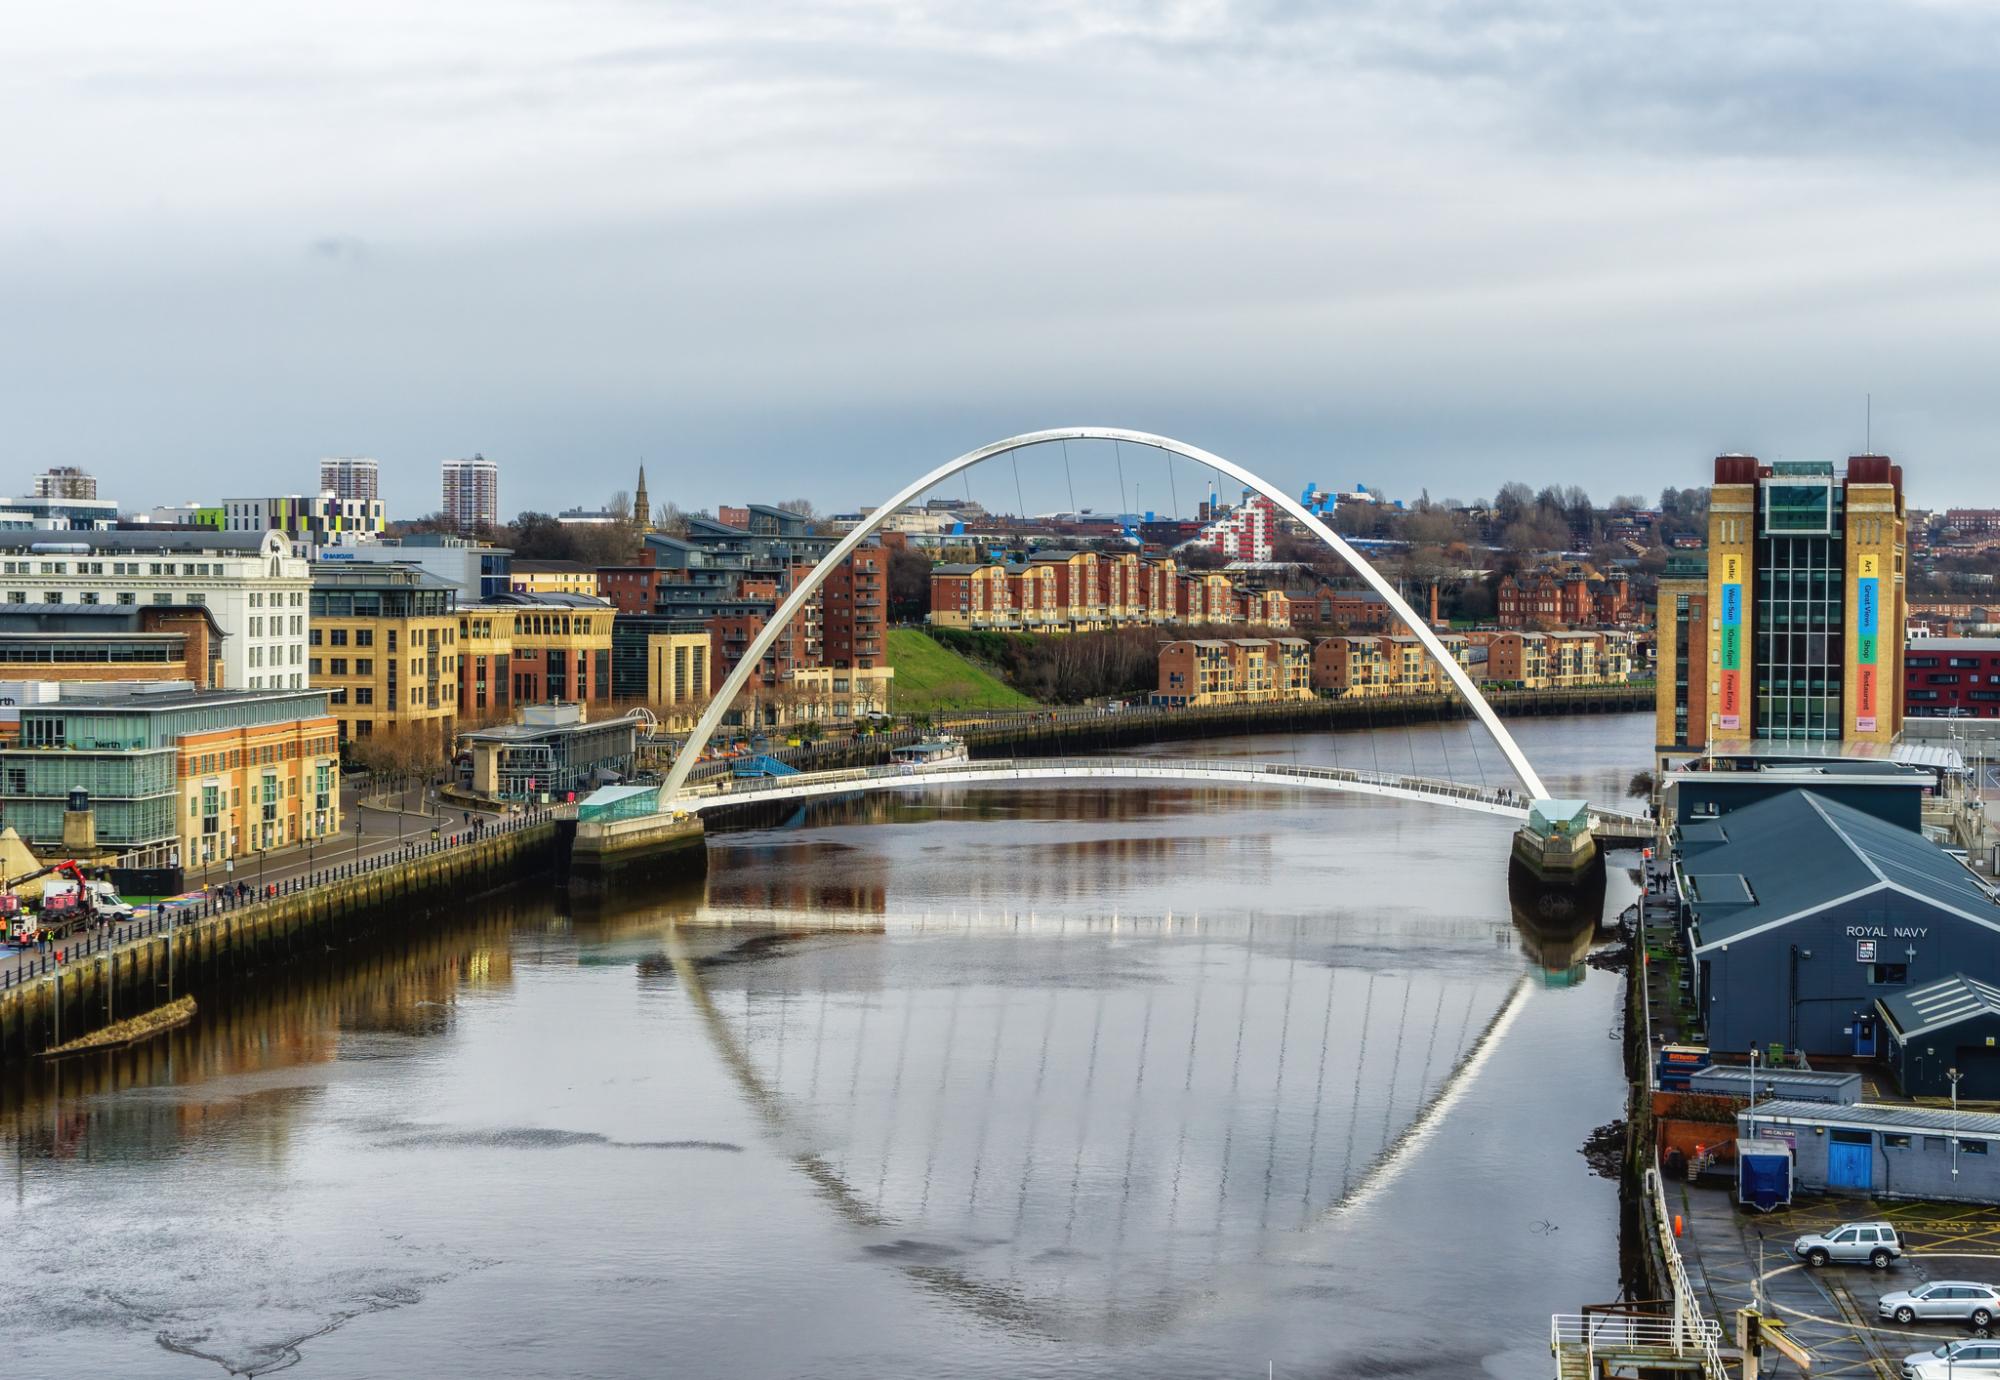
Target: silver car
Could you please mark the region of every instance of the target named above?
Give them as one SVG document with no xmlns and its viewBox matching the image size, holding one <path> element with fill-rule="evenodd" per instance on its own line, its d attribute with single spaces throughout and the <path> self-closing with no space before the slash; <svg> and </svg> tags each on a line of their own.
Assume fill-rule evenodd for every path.
<svg viewBox="0 0 2000 1380">
<path fill-rule="evenodd" d="M 1816 1267 L 1833 1262 L 1858 1263 L 1865 1262 L 1878 1269 L 1885 1269 L 1903 1253 L 1895 1229 L 1886 1222 L 1862 1222 L 1843 1224 L 1823 1234 L 1808 1234 L 1797 1239 L 1792 1250 L 1795 1256 Z"/>
<path fill-rule="evenodd" d="M 1978 1282 L 1945 1280 L 1933 1282 L 1883 1296 L 1878 1303 L 1878 1316 L 1904 1325 L 1923 1319 L 1967 1322 L 1978 1328 L 1987 1328 L 2000 1313 L 2000 1288 Z"/>
<path fill-rule="evenodd" d="M 1911 1354 L 1903 1359 L 1900 1372 L 1904 1380 L 1944 1380 L 1961 1375 L 1987 1375 L 2000 1374 L 2000 1341 L 1963 1340 L 1949 1343 L 1930 1350 Z"/>
</svg>

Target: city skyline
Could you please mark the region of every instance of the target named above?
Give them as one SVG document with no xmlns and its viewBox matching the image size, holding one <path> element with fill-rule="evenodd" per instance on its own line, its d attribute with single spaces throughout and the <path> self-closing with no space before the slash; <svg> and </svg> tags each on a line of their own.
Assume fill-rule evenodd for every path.
<svg viewBox="0 0 2000 1380">
<path fill-rule="evenodd" d="M 1478 495 L 1491 475 L 1655 492 L 1721 451 L 1832 460 L 1867 449 L 1866 395 L 1874 394 L 1873 445 L 1920 469 L 1917 506 L 2000 501 L 1986 476 L 2000 431 L 1985 405 L 1994 313 L 1979 310 L 1995 251 L 1977 234 L 1997 196 L 1982 145 L 1994 97 L 1962 55 L 1991 50 L 2000 18 L 1939 5 L 1883 6 L 1830 27 L 1810 8 L 1681 7 L 1672 24 L 1521 2 L 1466 16 L 1358 4 L 1326 10 L 1043 7 L 967 16 L 794 3 L 751 18 L 720 9 L 378 13 L 304 38 L 256 7 L 216 4 L 218 24 L 185 26 L 135 8 L 112 40 L 57 11 L 24 16 L 4 63 L 6 113 L 41 135 L 18 157 L 0 288 L 9 311 L 7 458 L 23 473 L 75 463 L 134 495 L 159 472 L 205 471 L 232 493 L 287 465 L 303 491 L 321 454 L 377 455 L 392 510 L 412 513 L 438 460 L 483 451 L 507 470 L 510 507 L 552 511 L 626 487 L 643 459 L 658 497 L 701 508 L 742 492 L 745 471 L 828 508 L 878 501 L 894 475 L 1027 428 L 1078 423 L 1139 426 L 1247 459 L 1289 486 L 1418 477 L 1436 494 Z"/>
</svg>

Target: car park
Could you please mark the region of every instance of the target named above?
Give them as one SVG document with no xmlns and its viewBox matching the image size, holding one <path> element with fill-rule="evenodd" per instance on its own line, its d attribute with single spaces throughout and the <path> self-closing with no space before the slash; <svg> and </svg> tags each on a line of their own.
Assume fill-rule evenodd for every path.
<svg viewBox="0 0 2000 1380">
<path fill-rule="evenodd" d="M 1969 1339 L 1949 1343 L 1905 1357 L 1899 1371 L 1904 1380 L 1949 1380 L 1956 1376 L 2000 1375 L 2000 1341 Z"/>
<path fill-rule="evenodd" d="M 1940 1280 L 1884 1295 L 1878 1303 L 1878 1316 L 1903 1324 L 1926 1320 L 1942 1320 L 1963 1322 L 1986 1329 L 2000 1313 L 2000 1287 L 1971 1281 Z"/>
<path fill-rule="evenodd" d="M 1885 1222 L 1844 1223 L 1824 1233 L 1804 1235 L 1797 1239 L 1792 1249 L 1794 1256 L 1816 1267 L 1834 1263 L 1866 1263 L 1877 1269 L 1885 1269 L 1902 1255 L 1901 1243 L 1893 1227 Z"/>
</svg>

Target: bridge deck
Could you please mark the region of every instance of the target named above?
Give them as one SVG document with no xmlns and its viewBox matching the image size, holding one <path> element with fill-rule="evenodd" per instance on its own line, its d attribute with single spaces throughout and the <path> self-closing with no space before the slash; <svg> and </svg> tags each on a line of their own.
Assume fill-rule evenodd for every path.
<svg viewBox="0 0 2000 1380">
<path fill-rule="evenodd" d="M 681 792 L 678 808 L 697 813 L 753 802 L 798 800 L 864 791 L 996 784 L 1033 780 L 1171 781 L 1204 782 L 1243 787 L 1333 791 L 1430 802 L 1523 822 L 1530 802 L 1524 792 L 1508 787 L 1475 786 L 1411 775 L 1345 768 L 1209 759 L 1166 758 L 1072 757 L 967 761 L 931 767 L 896 764 L 802 773 L 781 778 L 716 780 Z M 1651 834 L 1651 824 L 1642 816 L 1619 811 L 1593 810 L 1594 822 L 1608 841 L 1626 841 Z"/>
</svg>

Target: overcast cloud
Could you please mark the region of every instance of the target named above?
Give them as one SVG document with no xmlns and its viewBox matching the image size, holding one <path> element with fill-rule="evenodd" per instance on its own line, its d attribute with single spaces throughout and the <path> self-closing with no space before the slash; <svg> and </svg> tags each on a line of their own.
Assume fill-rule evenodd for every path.
<svg viewBox="0 0 2000 1380">
<path fill-rule="evenodd" d="M 393 512 L 434 508 L 438 459 L 480 451 L 502 463 L 506 509 L 597 503 L 647 461 L 652 494 L 691 506 L 803 494 L 830 508 L 870 502 L 920 468 L 1011 432 L 1076 421 L 1141 427 L 1209 446 L 1277 479 L 1471 497 L 1514 477 L 1612 492 L 1700 482 L 1714 451 L 1837 457 L 1863 446 L 1863 394 L 1875 394 L 1875 442 L 1908 466 L 1916 502 L 2000 504 L 1994 376 L 2000 329 L 2000 18 L 1989 6 L 1945 3 L 1255 3 L 287 4 L 6 6 L 0 23 L 0 490 L 55 462 L 88 466 L 127 504 L 311 488 L 321 453 L 381 457 Z M 1059 461 L 1023 463 L 1028 506 L 1068 502 Z M 1117 481 L 1085 465 L 1077 499 L 1110 507 Z M 975 477 L 974 492 L 1012 507 L 1012 474 Z"/>
</svg>

